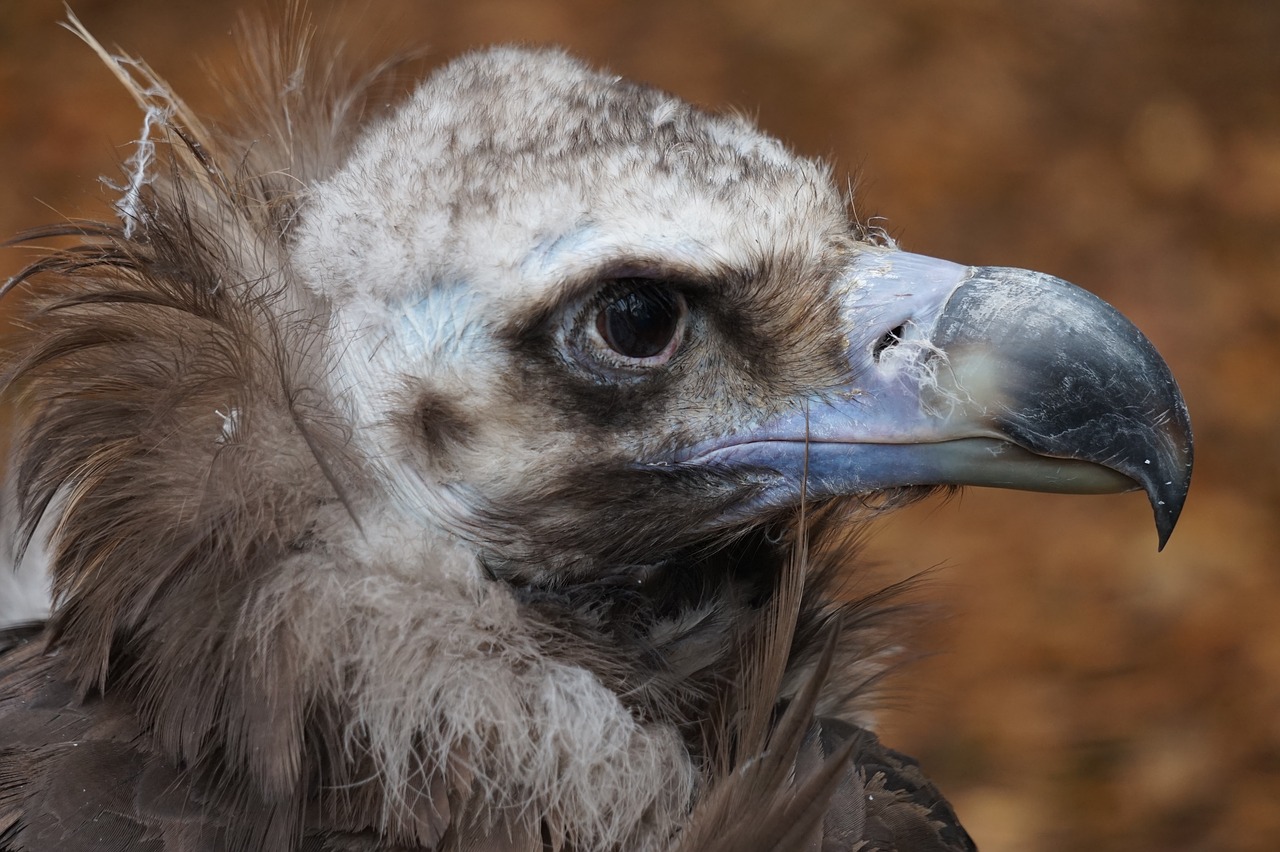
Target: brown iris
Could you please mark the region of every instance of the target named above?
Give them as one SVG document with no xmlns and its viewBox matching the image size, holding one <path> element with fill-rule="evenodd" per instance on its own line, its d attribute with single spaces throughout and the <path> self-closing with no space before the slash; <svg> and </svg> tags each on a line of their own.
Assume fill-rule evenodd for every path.
<svg viewBox="0 0 1280 852">
<path fill-rule="evenodd" d="M 685 311 L 684 298 L 662 283 L 635 283 L 602 307 L 596 317 L 596 328 L 604 342 L 616 353 L 630 359 L 651 359 L 667 353 L 679 332 Z"/>
</svg>

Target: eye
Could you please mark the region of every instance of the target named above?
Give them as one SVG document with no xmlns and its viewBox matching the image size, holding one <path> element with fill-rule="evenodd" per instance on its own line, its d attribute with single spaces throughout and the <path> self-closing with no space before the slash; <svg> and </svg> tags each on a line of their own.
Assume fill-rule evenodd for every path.
<svg viewBox="0 0 1280 852">
<path fill-rule="evenodd" d="M 663 363 L 673 355 L 679 343 L 687 309 L 683 296 L 666 285 L 658 282 L 629 282 L 625 288 L 613 291 L 596 315 L 595 326 L 600 339 L 610 350 L 624 358 L 651 363 Z"/>
</svg>

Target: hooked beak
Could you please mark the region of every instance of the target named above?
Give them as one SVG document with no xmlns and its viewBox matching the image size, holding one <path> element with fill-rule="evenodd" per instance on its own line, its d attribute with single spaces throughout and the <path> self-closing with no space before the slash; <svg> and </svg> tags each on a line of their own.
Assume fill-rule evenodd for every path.
<svg viewBox="0 0 1280 852">
<path fill-rule="evenodd" d="M 1161 549 L 1172 531 L 1187 494 L 1192 466 L 1192 440 L 1187 408 L 1167 365 L 1137 328 L 1107 303 L 1074 285 L 1041 273 L 1009 268 L 965 266 L 891 249 L 868 248 L 855 257 L 842 282 L 852 383 L 798 401 L 793 412 L 695 447 L 688 462 L 751 472 L 761 487 L 755 499 L 771 505 L 798 499 L 802 480 L 809 498 L 861 493 L 898 486 L 967 484 L 1065 493 L 1107 493 L 1143 488 L 1152 503 Z"/>
</svg>

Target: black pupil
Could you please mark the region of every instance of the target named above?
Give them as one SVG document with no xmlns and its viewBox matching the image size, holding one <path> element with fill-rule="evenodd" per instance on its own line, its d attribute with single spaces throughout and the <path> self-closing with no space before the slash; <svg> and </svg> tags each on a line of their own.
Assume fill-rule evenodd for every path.
<svg viewBox="0 0 1280 852">
<path fill-rule="evenodd" d="M 658 355 L 667 347 L 677 330 L 681 312 L 679 299 L 670 289 L 657 285 L 643 285 L 627 292 L 605 306 L 597 316 L 597 328 L 606 343 L 617 353 L 630 358 L 648 358 Z"/>
</svg>

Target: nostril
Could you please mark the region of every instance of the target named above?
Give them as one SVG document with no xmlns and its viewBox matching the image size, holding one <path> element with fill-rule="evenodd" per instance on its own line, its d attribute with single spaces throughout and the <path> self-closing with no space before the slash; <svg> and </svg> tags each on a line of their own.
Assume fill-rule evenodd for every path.
<svg viewBox="0 0 1280 852">
<path fill-rule="evenodd" d="M 904 333 L 904 325 L 901 324 L 891 329 L 880 338 L 872 348 L 872 358 L 878 364 L 884 352 L 900 343 Z"/>
</svg>

